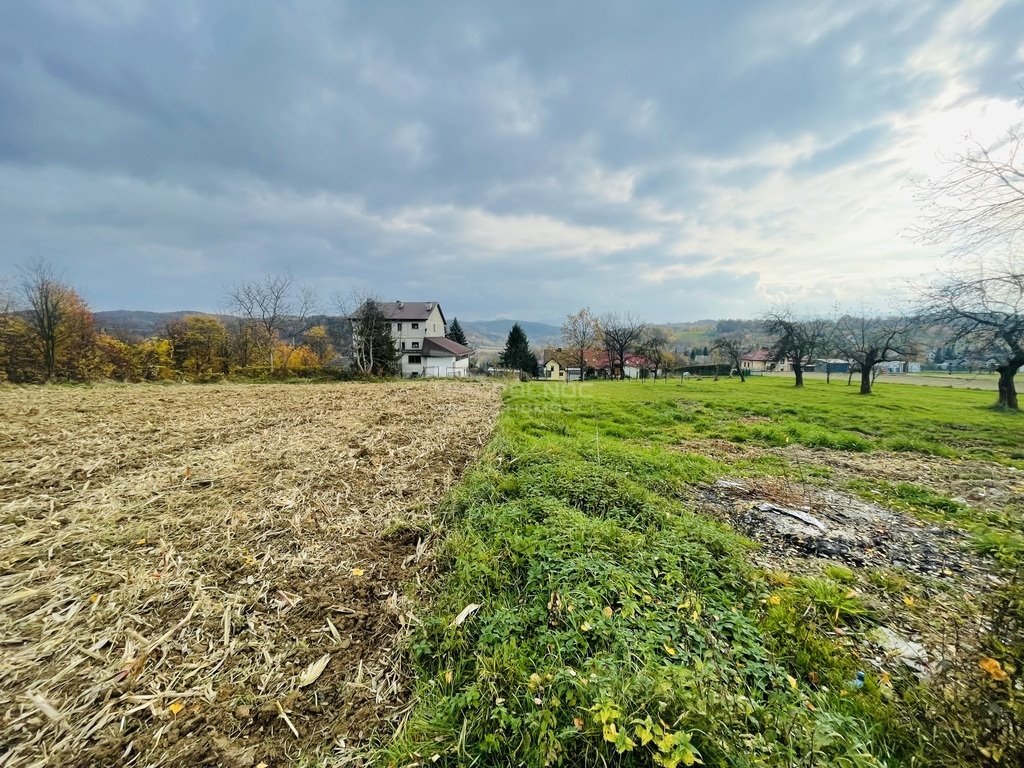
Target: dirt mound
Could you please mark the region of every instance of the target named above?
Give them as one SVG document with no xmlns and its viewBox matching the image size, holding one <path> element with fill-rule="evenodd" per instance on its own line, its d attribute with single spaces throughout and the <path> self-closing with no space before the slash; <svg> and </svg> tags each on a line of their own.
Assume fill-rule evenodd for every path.
<svg viewBox="0 0 1024 768">
<path fill-rule="evenodd" d="M 329 753 L 343 756 L 400 715 L 405 705 L 404 677 L 396 647 L 403 627 L 413 620 L 402 591 L 430 559 L 419 534 L 435 506 L 483 444 L 499 407 L 498 390 L 486 385 L 425 382 L 416 384 L 127 387 L 7 389 L 0 391 L 0 575 L 0 717 L 3 725 L 0 746 L 6 765 L 271 765 Z"/>
<path fill-rule="evenodd" d="M 767 478 L 755 480 L 723 480 L 701 490 L 706 509 L 765 546 L 766 550 L 784 555 L 796 553 L 833 560 L 857 567 L 889 567 L 937 576 L 985 572 L 977 558 L 969 549 L 966 535 L 956 529 L 924 524 L 906 515 L 841 492 Z"/>
</svg>

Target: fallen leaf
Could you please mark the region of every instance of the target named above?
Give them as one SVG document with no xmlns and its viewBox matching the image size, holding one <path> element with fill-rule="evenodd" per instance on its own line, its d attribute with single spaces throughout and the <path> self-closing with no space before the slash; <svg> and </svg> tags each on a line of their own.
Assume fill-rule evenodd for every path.
<svg viewBox="0 0 1024 768">
<path fill-rule="evenodd" d="M 772 594 L 768 597 L 766 602 L 770 605 L 776 606 L 780 604 L 781 600 L 780 596 Z"/>
<path fill-rule="evenodd" d="M 670 655 L 676 655 L 676 651 L 673 647 L 663 643 L 663 647 L 666 652 Z"/>
<path fill-rule="evenodd" d="M 359 577 L 363 576 L 365 572 L 363 568 L 352 568 L 351 571 L 352 576 Z"/>
<path fill-rule="evenodd" d="M 797 680 L 791 675 L 787 675 L 787 681 L 789 682 L 790 686 L 793 690 L 797 690 L 798 686 Z"/>
<path fill-rule="evenodd" d="M 590 631 L 591 627 L 592 628 L 588 621 L 584 621 L 581 625 L 580 627 L 581 631 L 586 632 Z"/>
<path fill-rule="evenodd" d="M 913 596 L 907 595 L 903 597 L 903 603 L 909 607 L 915 605 L 915 600 Z"/>
<path fill-rule="evenodd" d="M 330 654 L 325 654 L 307 667 L 299 677 L 297 684 L 299 688 L 305 687 L 315 682 L 321 675 L 324 671 L 331 658 Z"/>
<path fill-rule="evenodd" d="M 988 657 L 984 657 L 979 662 L 979 667 L 988 674 L 993 680 L 1000 681 L 1005 681 L 1009 679 L 1009 676 L 998 660 Z"/>
<path fill-rule="evenodd" d="M 482 607 L 480 604 L 470 603 L 460 612 L 453 622 L 453 626 L 459 626 L 465 622 L 469 617 Z"/>
<path fill-rule="evenodd" d="M 603 615 L 607 618 L 612 618 L 613 614 L 613 610 L 610 606 L 605 606 L 602 611 Z"/>
<path fill-rule="evenodd" d="M 177 715 L 184 709 L 184 705 L 181 701 L 176 701 L 169 705 L 168 710 L 172 715 Z"/>
</svg>

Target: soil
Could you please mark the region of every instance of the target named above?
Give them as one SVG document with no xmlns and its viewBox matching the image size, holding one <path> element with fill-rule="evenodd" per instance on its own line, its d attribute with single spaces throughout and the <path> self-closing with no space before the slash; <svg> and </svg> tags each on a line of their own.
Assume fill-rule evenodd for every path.
<svg viewBox="0 0 1024 768">
<path fill-rule="evenodd" d="M 376 734 L 391 729 L 409 705 L 399 644 L 415 617 L 406 595 L 431 559 L 424 537 L 437 505 L 486 442 L 501 401 L 494 386 L 456 382 L 421 382 L 389 384 L 0 388 L 0 763 L 7 765 L 224 765 L 238 768 L 351 759 Z M 329 655 L 318 677 L 311 672 Z"/>
</svg>

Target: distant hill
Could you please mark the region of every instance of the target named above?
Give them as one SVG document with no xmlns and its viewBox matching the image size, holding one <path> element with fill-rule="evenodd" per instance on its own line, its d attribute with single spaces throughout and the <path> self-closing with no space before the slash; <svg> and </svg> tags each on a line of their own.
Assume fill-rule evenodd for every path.
<svg viewBox="0 0 1024 768">
<path fill-rule="evenodd" d="M 122 332 L 142 337 L 147 337 L 161 332 L 166 324 L 190 316 L 196 316 L 215 317 L 226 323 L 230 316 L 194 311 L 155 312 L 132 310 L 114 310 L 93 312 L 97 326 L 111 332 L 115 331 Z"/>
<path fill-rule="evenodd" d="M 561 345 L 561 329 L 557 326 L 544 323 L 501 318 L 496 320 L 476 321 L 459 321 L 466 335 L 471 347 L 483 352 L 498 351 L 503 350 L 509 331 L 517 321 L 529 339 L 531 348 L 538 352 L 545 347 Z"/>
</svg>

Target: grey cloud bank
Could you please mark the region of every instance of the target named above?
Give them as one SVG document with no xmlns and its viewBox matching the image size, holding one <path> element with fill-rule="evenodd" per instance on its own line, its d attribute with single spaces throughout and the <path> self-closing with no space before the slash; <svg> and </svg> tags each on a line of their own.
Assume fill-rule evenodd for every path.
<svg viewBox="0 0 1024 768">
<path fill-rule="evenodd" d="M 61 267 L 95 309 L 217 309 L 225 284 L 255 273 L 289 271 L 328 294 L 367 289 L 389 298 L 437 298 L 462 317 L 516 316 L 555 321 L 579 305 L 640 311 L 654 321 L 750 315 L 783 300 L 816 308 L 868 300 L 934 267 L 936 253 L 900 235 L 917 215 L 912 182 L 937 171 L 937 153 L 953 151 L 966 131 L 993 136 L 1021 117 L 1024 3 L 1000 1 L 712 4 L 634 3 L 410 4 L 80 1 L 0 4 L 0 274 L 39 256 Z"/>
</svg>

